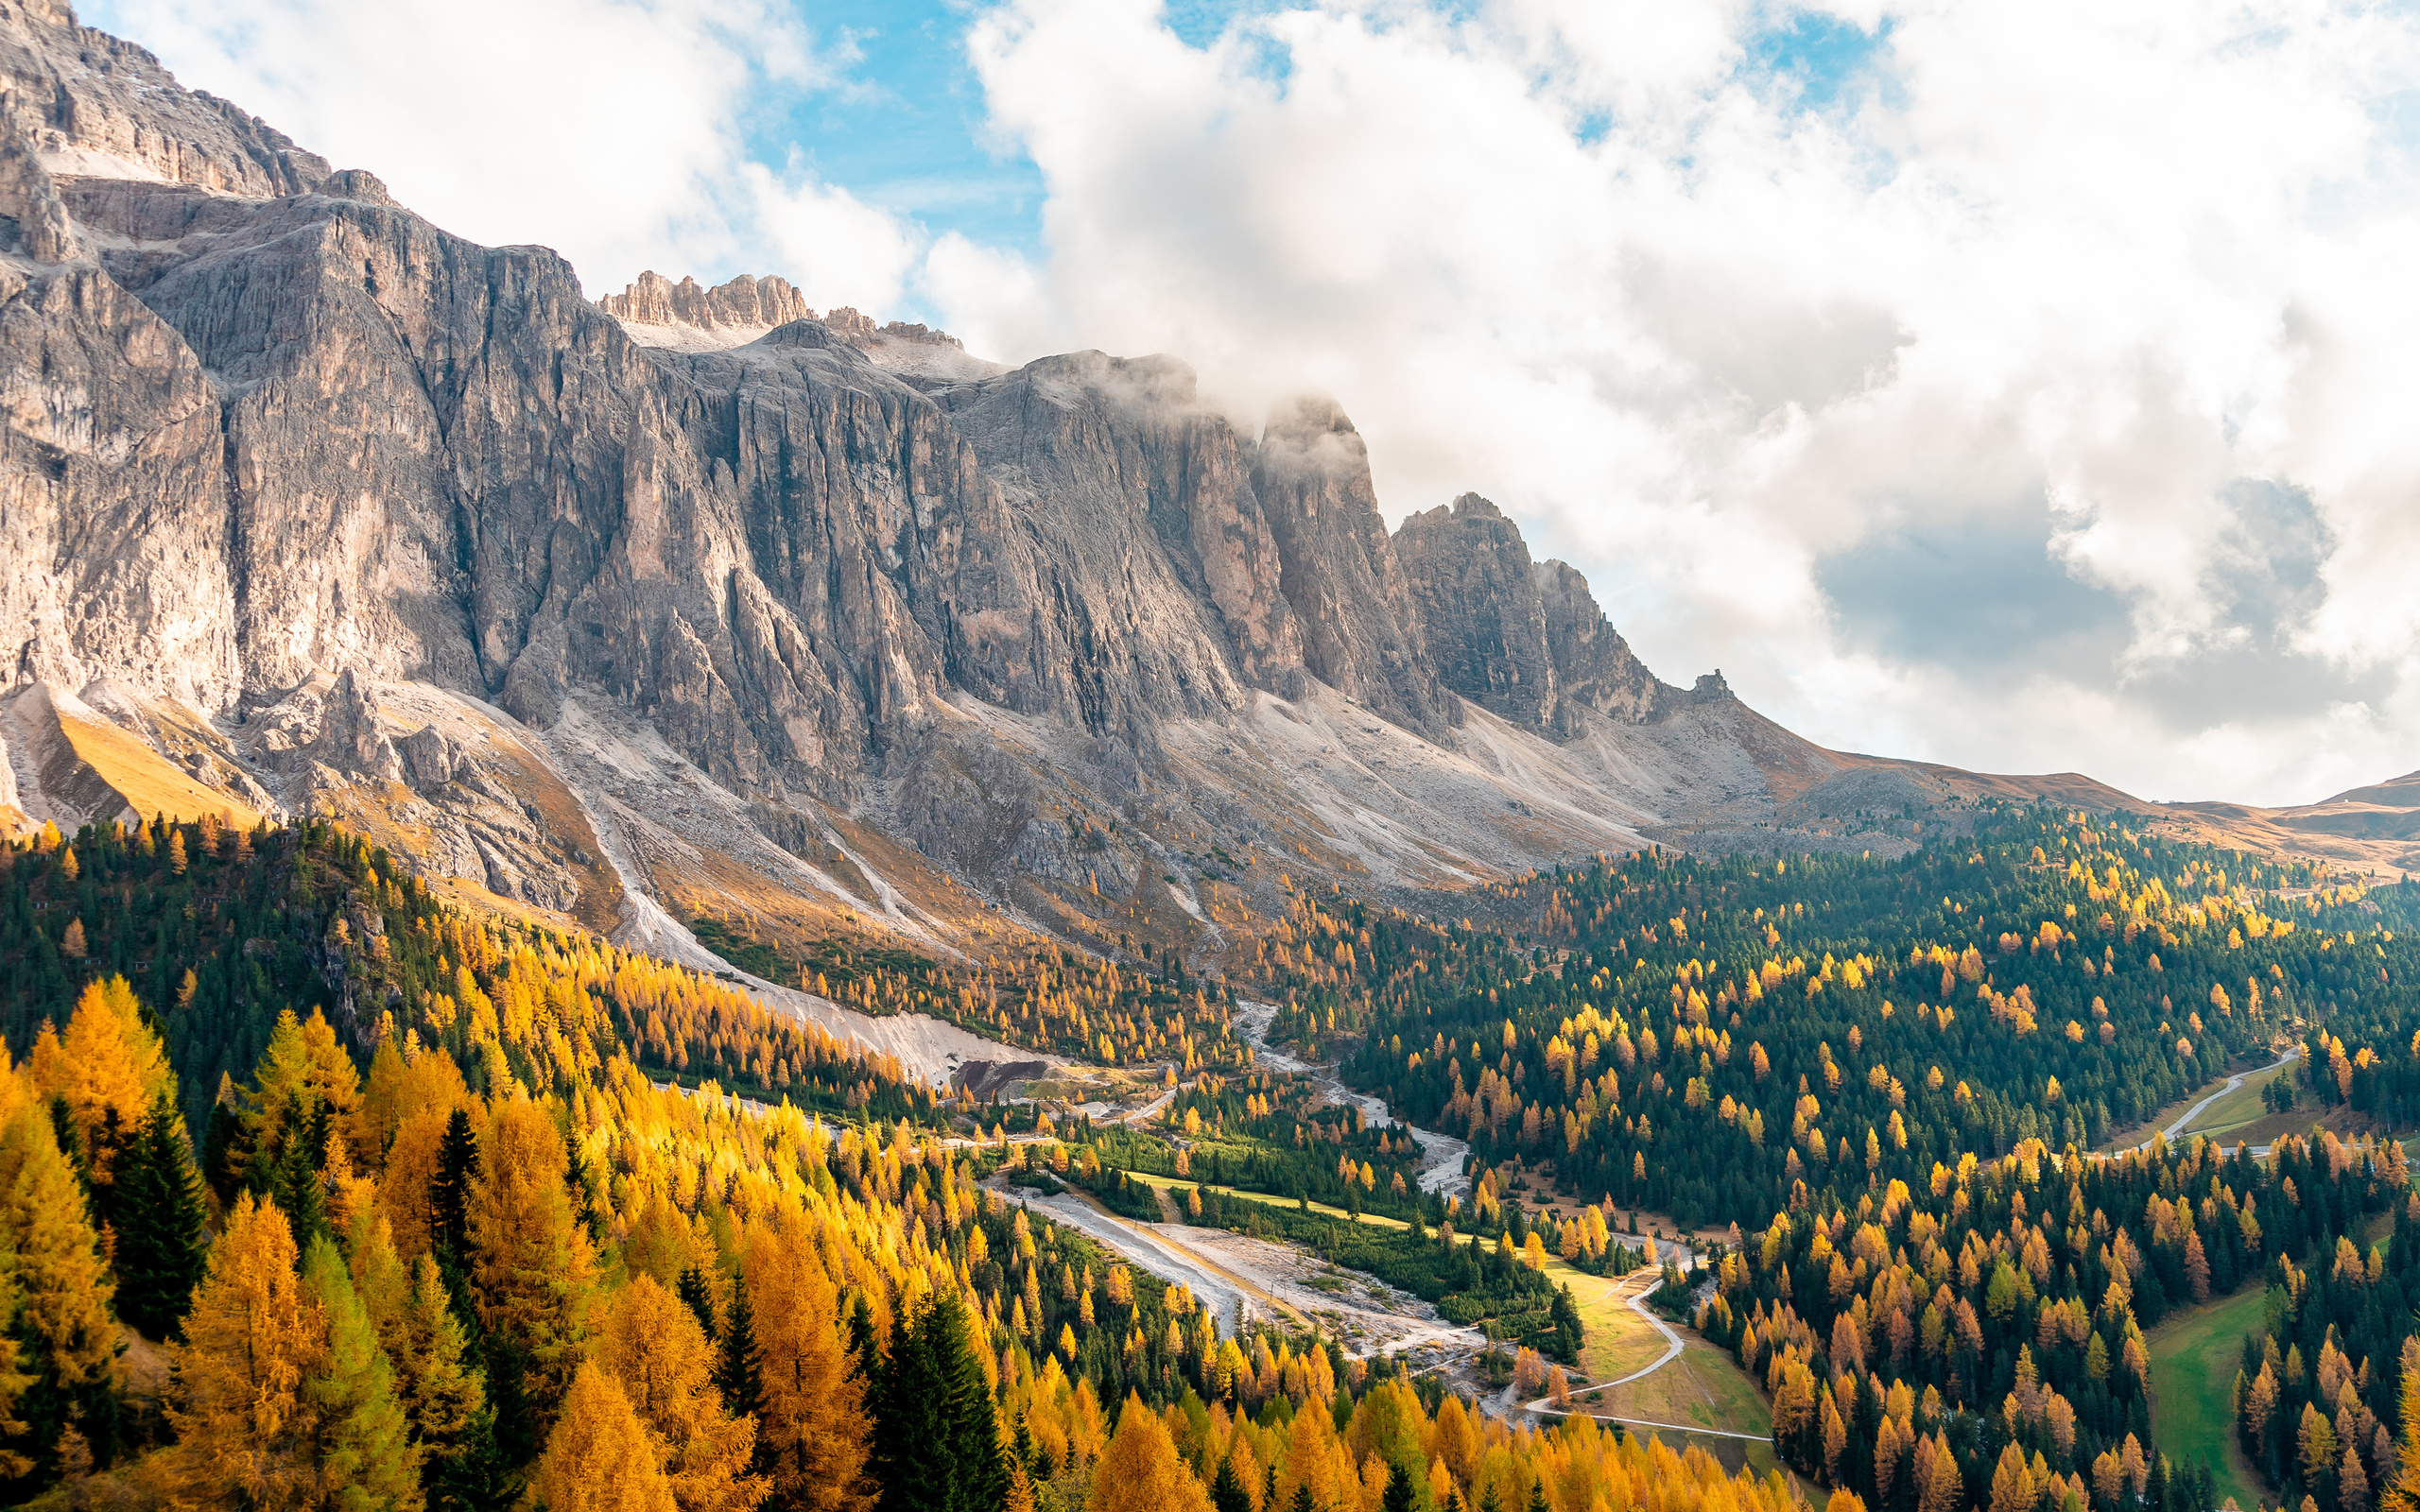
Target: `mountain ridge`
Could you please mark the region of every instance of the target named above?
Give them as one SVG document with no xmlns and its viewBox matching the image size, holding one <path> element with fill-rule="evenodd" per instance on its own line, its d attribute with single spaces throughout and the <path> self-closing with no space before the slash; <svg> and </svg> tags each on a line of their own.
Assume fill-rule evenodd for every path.
<svg viewBox="0 0 2420 1512">
<path fill-rule="evenodd" d="M 734 918 L 788 946 L 876 931 L 948 954 L 1048 939 L 1116 954 L 1153 940 L 1214 966 L 1308 879 L 1411 901 L 1651 841 L 1705 849 L 1910 846 L 1922 816 L 2028 783 L 1821 750 L 1737 702 L 1718 672 L 1680 689 L 1640 664 L 1569 564 L 1532 560 L 1517 526 L 1478 493 L 1386 527 L 1359 433 L 1330 399 L 1279 404 L 1255 434 L 1201 403 L 1183 362 L 1075 352 L 1005 369 L 925 329 L 810 308 L 784 280 L 642 281 L 597 302 L 545 248 L 478 248 L 398 205 L 372 173 L 336 169 L 231 106 L 181 90 L 149 55 L 40 5 L 0 14 L 0 384 L 7 391 L 0 533 L 21 570 L 0 583 L 11 731 L 75 698 L 151 751 L 61 767 L 10 737 L 1 799 L 26 823 L 110 821 L 130 790 L 344 820 L 440 884 L 672 949 L 691 918 Z"/>
</svg>

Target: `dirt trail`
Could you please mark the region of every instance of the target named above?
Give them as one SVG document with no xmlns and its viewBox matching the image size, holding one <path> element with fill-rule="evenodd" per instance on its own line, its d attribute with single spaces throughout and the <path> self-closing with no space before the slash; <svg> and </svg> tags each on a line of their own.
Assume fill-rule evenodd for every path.
<svg viewBox="0 0 2420 1512">
<path fill-rule="evenodd" d="M 1020 1201 L 1095 1239 L 1162 1280 L 1185 1284 L 1211 1305 L 1230 1332 L 1237 1332 L 1256 1315 L 1287 1314 L 1297 1327 L 1308 1327 L 1308 1322 L 1253 1280 L 1170 1241 L 1171 1233 L 1186 1231 L 1131 1221 L 1115 1215 L 1080 1191 L 1068 1189 L 1048 1196 L 1000 1187 L 1011 1201 Z"/>
<path fill-rule="evenodd" d="M 1267 1045 L 1267 1036 L 1273 1023 L 1276 1004 L 1238 999 L 1236 1017 L 1257 1062 L 1278 1071 L 1306 1075 L 1332 1100 L 1359 1106 L 1367 1117 L 1379 1122 L 1395 1122 L 1394 1116 L 1383 1099 L 1353 1091 L 1336 1076 L 1334 1066 L 1316 1066 Z M 1424 1158 L 1417 1181 L 1422 1192 L 1437 1194 L 1468 1194 L 1472 1185 L 1463 1168 L 1470 1150 L 1464 1141 L 1405 1124 Z"/>
</svg>

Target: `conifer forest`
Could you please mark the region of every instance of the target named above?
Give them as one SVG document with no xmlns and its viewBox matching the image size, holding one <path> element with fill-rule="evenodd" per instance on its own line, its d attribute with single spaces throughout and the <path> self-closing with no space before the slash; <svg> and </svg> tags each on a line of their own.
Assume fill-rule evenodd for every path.
<svg viewBox="0 0 2420 1512">
<path fill-rule="evenodd" d="M 2420 1506 L 2420 1200 L 2400 1138 L 2420 1117 L 2419 891 L 2130 829 L 2121 816 L 1994 804 L 1903 854 L 1616 853 L 1453 898 L 1454 916 L 1305 885 L 1219 968 L 1045 947 L 956 961 L 837 943 L 788 979 L 863 1013 L 923 1012 L 1013 1046 L 1146 1072 L 1146 1113 L 942 1088 L 716 973 L 441 898 L 385 851 L 331 822 L 143 821 L 0 842 L 0 1489 L 46 1506 L 929 1512 L 2208 1512 L 2231 1474 L 2268 1505 L 2330 1512 Z M 1486 1341 L 1476 1383 L 1338 1335 L 1286 1306 L 1237 1311 L 1106 1238 L 1157 1224 L 1286 1247 Z M 1750 1387 L 1772 1423 L 1759 1459 L 1574 1405 L 1592 1324 L 1577 1299 L 1619 1284 Z M 2162 1326 L 2248 1298 L 2207 1452 L 2170 1453 L 2152 1363 Z M 2162 1121 L 2249 1071 L 2267 1074 L 2243 1139 L 2166 1134 Z"/>
</svg>

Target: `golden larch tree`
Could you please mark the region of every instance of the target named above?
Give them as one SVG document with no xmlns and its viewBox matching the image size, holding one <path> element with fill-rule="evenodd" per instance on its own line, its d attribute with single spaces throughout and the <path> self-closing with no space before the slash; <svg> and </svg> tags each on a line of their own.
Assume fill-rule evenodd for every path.
<svg viewBox="0 0 2420 1512">
<path fill-rule="evenodd" d="M 1120 1413 L 1116 1429 L 1094 1467 L 1087 1512 L 1210 1512 L 1210 1502 L 1200 1481 L 1188 1471 L 1163 1419 L 1132 1395 Z"/>
<path fill-rule="evenodd" d="M 562 1410 L 530 1482 L 531 1492 L 547 1512 L 678 1512 L 669 1483 L 659 1464 L 655 1440 L 611 1375 L 593 1364 L 581 1364 L 562 1401 Z"/>
<path fill-rule="evenodd" d="M 765 1407 L 759 1432 L 777 1493 L 785 1504 L 819 1512 L 861 1512 L 872 1501 L 861 1482 L 869 1452 L 869 1424 L 860 1383 L 852 1378 L 839 1331 L 838 1296 L 821 1263 L 810 1220 L 791 1208 L 751 1228 L 744 1256 L 744 1280 L 752 1301 Z"/>
<path fill-rule="evenodd" d="M 615 1379 L 635 1412 L 663 1441 L 663 1465 L 681 1512 L 750 1512 L 770 1494 L 770 1481 L 748 1473 L 758 1429 L 753 1418 L 734 1418 L 726 1413 L 714 1381 L 715 1350 L 692 1311 L 650 1277 L 641 1273 L 603 1307 L 592 1357 Z"/>
<path fill-rule="evenodd" d="M 175 1080 L 159 1038 L 143 1022 L 139 1004 L 124 976 L 88 984 L 79 996 L 63 1035 L 44 1026 L 28 1058 L 28 1070 L 44 1098 L 63 1099 L 97 1184 L 110 1184 L 118 1149 L 130 1141 L 156 1097 L 175 1097 Z"/>
<path fill-rule="evenodd" d="M 302 1383 L 319 1369 L 328 1330 L 320 1303 L 296 1272 L 297 1252 L 287 1221 L 279 1210 L 242 1192 L 209 1256 L 206 1276 L 184 1324 L 185 1338 L 170 1349 L 178 1388 L 166 1410 L 179 1440 L 164 1457 L 164 1496 L 177 1507 L 289 1507 L 302 1505 L 311 1473 L 297 1452 L 312 1418 L 302 1395 Z"/>
<path fill-rule="evenodd" d="M 484 1326 L 512 1341 L 529 1362 L 527 1389 L 538 1433 L 545 1433 L 581 1359 L 594 1271 L 594 1249 L 575 1216 L 567 1188 L 567 1157 L 562 1138 L 544 1108 L 518 1096 L 493 1108 L 468 1204 L 472 1292 Z"/>
<path fill-rule="evenodd" d="M 111 1309 L 115 1288 L 86 1211 L 83 1188 L 53 1135 L 49 1120 L 38 1106 L 23 1106 L 0 1137 L 0 1244 L 14 1254 L 16 1277 L 22 1297 L 17 1328 L 28 1348 L 30 1367 L 70 1395 L 109 1380 L 115 1371 L 119 1330 Z"/>
<path fill-rule="evenodd" d="M 315 1007 L 309 1021 L 299 1021 L 290 1009 L 282 1011 L 255 1073 L 255 1088 L 242 1095 L 241 1109 L 250 1146 L 256 1151 L 272 1151 L 289 1103 L 298 1104 L 305 1113 L 324 1107 L 331 1125 L 352 1137 L 360 1102 L 359 1078 L 352 1060 L 321 1013 Z M 355 1157 L 374 1160 L 379 1152 L 355 1150 Z"/>
</svg>

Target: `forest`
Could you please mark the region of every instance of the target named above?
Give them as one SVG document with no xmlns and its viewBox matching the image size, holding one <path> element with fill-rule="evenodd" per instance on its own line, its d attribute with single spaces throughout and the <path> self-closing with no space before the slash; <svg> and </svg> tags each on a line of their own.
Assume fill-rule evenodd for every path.
<svg viewBox="0 0 2420 1512">
<path fill-rule="evenodd" d="M 2263 1057 L 2320 1025 L 2380 1040 L 2347 1053 L 2367 1096 L 2393 1099 L 2412 1058 L 2420 887 L 2325 885 L 2308 870 L 2118 830 L 2086 816 L 2021 810 L 1999 816 L 1969 838 L 1906 855 L 1696 858 L 1647 852 L 1524 883 L 1520 929 L 1443 924 L 1339 898 L 1299 897 L 1296 933 L 1334 948 L 1288 956 L 1282 934 L 1267 982 L 1308 1041 L 1351 1028 L 1348 1077 L 1413 1123 L 1470 1138 L 1481 1168 L 1514 1160 L 1551 1167 L 1563 1187 L 1677 1216 L 1760 1227 L 1805 1190 L 1846 1199 L 1893 1178 L 1921 1185 L 1935 1165 L 2004 1154 L 2025 1140 L 2089 1151 L 2245 1055 Z"/>
<path fill-rule="evenodd" d="M 2409 1302 L 2379 1290 L 2408 1264 L 2416 1204 L 2399 1143 L 2342 1142 L 2325 1131 L 2315 1143 L 2290 1138 L 2266 1161 L 2201 1141 L 2096 1160 L 2030 1141 L 1990 1163 L 1966 1157 L 1916 1191 L 1896 1180 L 1849 1208 L 1828 1203 L 1788 1211 L 1722 1263 L 1698 1323 L 1772 1391 L 1776 1444 L 1804 1470 L 1857 1491 L 1872 1506 L 1926 1506 L 1927 1477 L 1991 1488 L 2012 1452 L 2031 1486 L 2054 1502 L 2072 1490 L 2085 1505 L 2209 1506 L 2204 1466 L 2171 1467 L 2153 1453 L 2145 1330 L 2172 1312 L 2251 1284 L 2273 1288 L 2275 1325 L 2292 1349 L 2307 1332 L 2333 1367 L 2295 1376 L 2296 1398 L 2273 1366 L 2266 1407 L 2245 1406 L 2242 1420 L 2273 1438 L 2283 1422 L 2290 1461 L 2298 1409 L 2315 1398 L 2351 1456 L 2329 1459 L 2325 1485 L 2272 1459 L 2273 1481 L 2290 1496 L 2354 1486 L 2352 1501 L 2321 1500 L 2323 1508 L 2361 1507 L 2395 1470 L 2401 1348 L 2411 1328 Z M 2326 1293 L 2312 1294 L 2315 1274 L 2354 1292 L 2342 1328 L 2332 1328 Z M 2383 1217 L 2394 1236 L 2365 1245 L 2361 1236 Z"/>
<path fill-rule="evenodd" d="M 2360 1114 L 2364 1126 L 2409 1127 L 2420 1090 L 2420 1004 L 2411 988 L 2420 893 L 2127 830 L 2112 816 L 2014 807 L 1982 815 L 1974 832 L 1907 854 L 1697 858 L 1648 850 L 1502 887 L 1493 926 L 1433 920 L 1336 895 L 1299 894 L 1256 981 L 1305 1053 L 1331 1042 L 1350 1080 L 1414 1122 L 1471 1140 L 1479 1215 L 1529 1187 L 1535 1201 L 1602 1201 L 1739 1228 L 1700 1320 L 1773 1396 L 1777 1447 L 1802 1471 L 1879 1506 L 2041 1505 L 2207 1507 L 2204 1466 L 2169 1466 L 2154 1452 L 2140 1332 L 2184 1306 L 2251 1285 L 2267 1289 L 2266 1335 L 2247 1341 L 2236 1399 L 2246 1454 L 2283 1501 L 2320 1512 L 2367 1512 L 2394 1475 L 2412 1329 L 2411 1198 L 2401 1146 L 2387 1138 L 2282 1139 L 2260 1159 L 2201 1143 L 2095 1154 L 2118 1133 L 2229 1069 L 2300 1052 L 2267 1101 Z"/>
<path fill-rule="evenodd" d="M 2394 1123 L 2420 1084 L 2420 1027 L 2405 984 L 2413 893 L 2135 833 L 2097 816 L 2017 809 L 1904 858 L 1616 856 L 1495 888 L 1484 924 L 1296 889 L 1236 986 L 1054 952 L 957 967 L 835 947 L 817 967 L 831 995 L 1184 1074 L 1153 1130 L 993 1107 L 952 1109 L 890 1062 L 767 1010 L 734 984 L 572 934 L 462 913 L 337 827 L 152 822 L 0 844 L 0 1299 L 15 1355 L 0 1365 L 0 1475 L 10 1502 L 208 1507 L 1135 1508 L 1268 1512 L 1541 1512 L 1792 1505 L 1803 1494 L 1581 1418 L 1517 1429 L 1394 1366 L 1267 1325 L 1224 1332 L 1206 1306 L 1022 1203 L 1063 1181 L 1124 1211 L 1290 1239 L 1548 1358 L 1570 1358 L 1581 1320 L 1535 1263 L 1549 1251 L 1599 1275 L 1629 1270 L 1620 1210 L 1737 1223 L 1737 1240 L 1660 1291 L 1771 1393 L 1778 1452 L 1845 1512 L 2183 1512 L 2207 1506 L 2205 1470 L 2154 1453 L 2142 1333 L 2193 1301 L 2257 1286 L 2267 1303 L 2232 1390 L 2242 1451 L 2289 1505 L 2364 1512 L 2420 1488 L 2420 1209 L 2395 1142 L 2325 1130 L 2256 1155 L 2199 1141 L 2094 1150 L 2221 1069 L 2300 1047 L 2292 1095 L 2318 1111 Z M 1238 991 L 1276 1001 L 1280 1033 L 1385 1098 L 1405 1123 L 1378 1124 L 1249 1063 L 1230 1021 Z M 1468 1200 L 1422 1195 L 1410 1122 L 1470 1139 Z"/>
<path fill-rule="evenodd" d="M 233 828 L 164 822 L 0 845 L 7 1052 L 0 1064 L 0 1293 L 10 1353 L 0 1366 L 0 1495 L 39 1504 L 207 1507 L 887 1508 L 1441 1508 L 1788 1507 L 1789 1489 L 1582 1423 L 1517 1431 L 1320 1339 L 1260 1329 L 1221 1335 L 1206 1306 L 1024 1207 L 990 1175 L 1100 1165 L 1089 1148 L 946 1138 L 933 1097 L 888 1064 L 768 1013 L 715 978 L 576 937 L 461 915 L 335 826 Z"/>
</svg>

